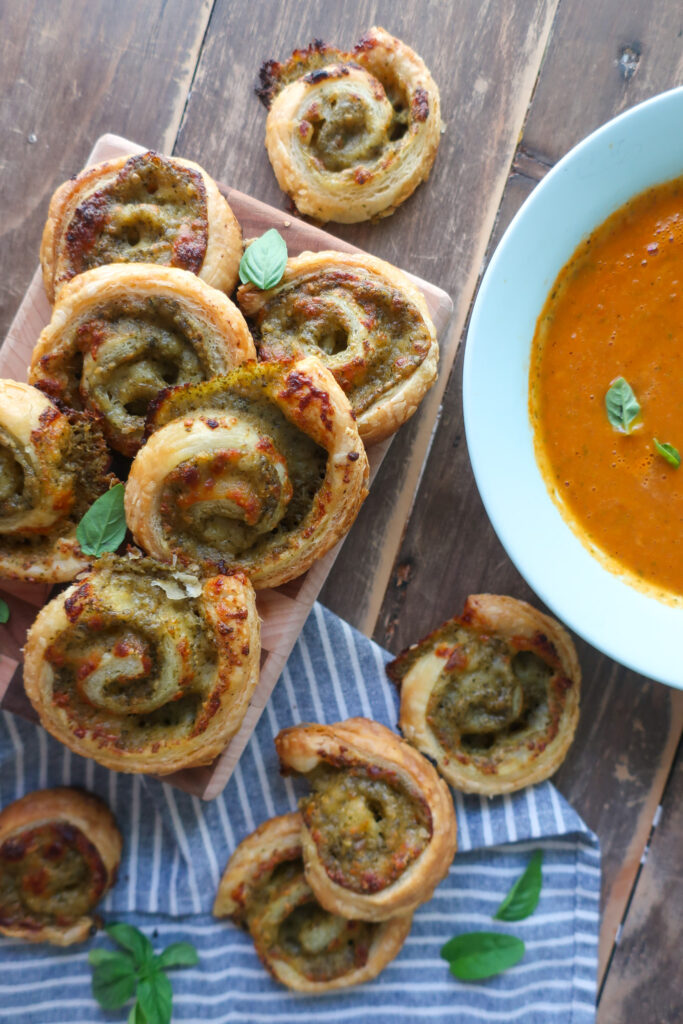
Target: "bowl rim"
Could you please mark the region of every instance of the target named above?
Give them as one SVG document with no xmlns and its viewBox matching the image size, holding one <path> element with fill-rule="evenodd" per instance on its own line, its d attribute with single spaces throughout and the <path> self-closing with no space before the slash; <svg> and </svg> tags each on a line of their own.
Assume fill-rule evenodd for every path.
<svg viewBox="0 0 683 1024">
<path fill-rule="evenodd" d="M 463 368 L 463 407 L 466 438 L 475 480 L 491 524 L 516 568 L 553 613 L 597 649 L 644 676 L 683 690 L 683 660 L 670 633 L 680 630 L 683 620 L 683 601 L 671 605 L 636 587 L 605 567 L 578 536 L 551 497 L 532 451 L 535 489 L 542 483 L 544 518 L 563 523 L 562 543 L 568 547 L 573 566 L 586 573 L 589 561 L 593 567 L 586 577 L 603 592 L 606 600 L 615 599 L 621 615 L 610 617 L 610 610 L 596 616 L 594 602 L 576 604 L 571 590 L 558 589 L 550 566 L 543 566 L 529 548 L 540 536 L 520 525 L 519 514 L 509 516 L 509 472 L 499 473 L 498 455 L 488 450 L 481 438 L 483 361 L 487 343 L 483 333 L 490 328 L 491 316 L 487 307 L 505 292 L 505 273 L 515 255 L 522 256 L 528 222 L 566 185 L 570 190 L 595 155 L 605 163 L 604 146 L 610 147 L 622 130 L 647 121 L 655 110 L 671 117 L 671 111 L 683 112 L 683 85 L 644 100 L 602 125 L 570 149 L 535 187 L 510 222 L 488 264 L 476 296 L 467 332 Z M 544 297 L 540 305 L 532 307 L 534 328 L 552 284 L 583 238 L 632 197 L 651 186 L 676 178 L 676 174 L 656 172 L 665 149 L 653 156 L 652 180 L 630 189 L 573 241 L 567 241 L 566 254 L 555 271 L 551 267 L 543 283 Z M 514 351 L 525 351 L 523 402 L 524 432 L 534 448 L 528 409 L 528 364 L 534 330 Z M 643 615 L 648 625 L 642 642 L 636 642 L 634 630 Z M 528 472 L 528 451 L 525 446 L 523 457 Z M 683 176 L 683 151 L 679 171 Z"/>
</svg>

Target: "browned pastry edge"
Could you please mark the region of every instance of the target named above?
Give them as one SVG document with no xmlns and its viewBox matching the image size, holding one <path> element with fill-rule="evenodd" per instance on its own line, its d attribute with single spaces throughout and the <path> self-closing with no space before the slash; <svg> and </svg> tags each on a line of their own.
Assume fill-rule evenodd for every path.
<svg viewBox="0 0 683 1024">
<path fill-rule="evenodd" d="M 239 286 L 237 299 L 246 316 L 254 316 L 280 291 L 303 276 L 321 270 L 339 267 L 352 271 L 358 269 L 368 273 L 409 300 L 418 311 L 429 336 L 429 348 L 423 360 L 410 376 L 400 379 L 368 408 L 357 414 L 356 420 L 360 436 L 366 446 L 378 443 L 393 433 L 415 413 L 422 399 L 437 378 L 439 349 L 436 331 L 423 295 L 405 273 L 388 262 L 367 254 L 355 254 L 332 251 L 305 252 L 289 259 L 281 281 L 272 289 L 263 291 L 250 284 Z M 346 366 L 342 357 L 325 357 L 321 352 L 321 360 L 333 373 Z"/>
<path fill-rule="evenodd" d="M 222 751 L 241 724 L 259 677 L 260 649 L 260 625 L 253 589 L 244 574 L 223 575 L 201 580 L 201 592 L 195 602 L 204 610 L 207 628 L 211 630 L 217 657 L 215 677 L 210 693 L 205 696 L 191 734 L 184 738 L 152 743 L 148 749 L 120 749 L 112 737 L 101 735 L 96 727 L 88 730 L 71 720 L 68 708 L 56 705 L 52 698 L 54 675 L 48 656 L 50 646 L 78 617 L 92 599 L 89 585 L 97 568 L 43 607 L 27 634 L 24 667 L 24 686 L 27 695 L 39 715 L 42 725 L 57 739 L 76 753 L 88 757 L 111 769 L 131 773 L 144 772 L 165 775 L 186 768 L 208 764 Z"/>
<path fill-rule="evenodd" d="M 253 887 L 257 884 L 262 867 L 274 858 L 291 859 L 302 857 L 301 837 L 303 824 L 301 813 L 294 812 L 267 820 L 241 842 L 233 854 L 221 878 L 213 909 L 214 917 L 230 917 L 238 925 L 244 925 L 243 912 Z M 319 993 L 358 985 L 377 976 L 386 965 L 397 956 L 410 930 L 413 913 L 403 913 L 395 916 L 379 924 L 369 950 L 367 961 L 363 966 L 330 981 L 312 981 L 283 960 L 276 957 L 262 957 L 265 966 L 278 981 L 299 992 Z"/>
<path fill-rule="evenodd" d="M 581 673 L 576 650 L 571 637 L 560 623 L 523 601 L 506 596 L 483 594 L 468 596 L 462 616 L 447 622 L 405 651 L 387 666 L 388 675 L 401 687 L 401 704 L 399 724 L 407 740 L 435 761 L 440 772 L 454 787 L 464 792 L 489 795 L 511 792 L 544 780 L 556 772 L 566 755 L 578 724 Z M 440 656 L 436 654 L 442 632 L 452 622 L 460 622 L 485 635 L 492 634 L 524 641 L 557 670 L 548 684 L 557 691 L 564 704 L 556 736 L 548 743 L 524 749 L 518 758 L 480 769 L 471 757 L 459 759 L 445 751 L 427 722 L 427 706 L 433 688 L 448 658 L 450 649 L 445 643 Z"/>
<path fill-rule="evenodd" d="M 349 530 L 367 494 L 368 462 L 348 401 L 329 371 L 315 357 L 308 357 L 283 369 L 280 383 L 273 390 L 273 400 L 286 418 L 328 452 L 326 475 L 315 497 L 312 509 L 296 532 L 278 543 L 277 547 L 266 551 L 260 565 L 255 568 L 237 558 L 226 567 L 247 572 L 255 588 L 275 587 L 299 576 L 336 544 Z M 160 502 L 166 475 L 175 467 L 176 451 L 182 451 L 182 436 L 188 422 L 205 419 L 212 411 L 210 405 L 190 417 L 184 416 L 166 423 L 154 432 L 134 460 L 126 488 L 125 503 L 127 521 L 138 543 L 160 561 L 183 560 L 182 552 L 170 549 L 160 516 Z M 163 409 L 163 397 L 157 412 Z"/>
<path fill-rule="evenodd" d="M 385 920 L 398 913 L 409 911 L 430 898 L 435 888 L 446 875 L 456 849 L 456 819 L 450 792 L 427 759 L 385 726 L 366 718 L 353 718 L 333 725 L 304 724 L 282 730 L 274 740 L 283 772 L 309 773 L 320 762 L 328 761 L 343 770 L 344 763 L 375 765 L 393 773 L 411 790 L 418 791 L 428 806 L 432 821 L 432 835 L 425 849 L 405 870 L 399 879 L 378 892 L 367 894 L 355 892 L 331 880 L 322 862 L 309 829 L 304 825 L 302 836 L 306 877 L 318 900 L 325 909 L 344 917 L 373 921 Z"/>
<path fill-rule="evenodd" d="M 40 259 L 45 289 L 49 301 L 53 303 L 65 280 L 60 280 L 62 259 L 61 252 L 70 221 L 81 202 L 90 195 L 113 181 L 132 155 L 127 155 L 92 165 L 62 184 L 52 196 L 41 242 Z M 197 163 L 174 156 L 167 159 L 200 174 L 206 192 L 208 227 L 208 242 L 199 277 L 208 284 L 229 294 L 237 284 L 239 263 L 242 255 L 242 238 L 241 229 L 229 205 L 210 176 Z"/>
<path fill-rule="evenodd" d="M 59 787 L 33 792 L 5 807 L 0 814 L 0 846 L 10 837 L 27 829 L 52 822 L 64 822 L 78 829 L 97 850 L 106 872 L 107 880 L 102 895 L 114 884 L 122 852 L 122 838 L 111 811 L 99 798 L 80 790 L 66 787 Z M 0 926 L 0 932 L 7 936 L 34 942 L 45 941 L 58 946 L 66 946 L 87 940 L 97 922 L 91 915 L 64 926 L 46 925 L 38 929 Z"/>
</svg>

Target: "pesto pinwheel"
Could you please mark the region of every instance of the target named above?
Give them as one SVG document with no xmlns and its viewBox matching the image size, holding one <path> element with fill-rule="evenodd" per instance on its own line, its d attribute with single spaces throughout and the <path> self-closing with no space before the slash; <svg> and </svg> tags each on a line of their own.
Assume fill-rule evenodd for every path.
<svg viewBox="0 0 683 1024">
<path fill-rule="evenodd" d="M 122 839 L 111 812 L 100 799 L 79 790 L 64 787 L 33 792 L 5 807 L 0 814 L 0 933 L 10 937 L 67 946 L 88 939 L 98 925 L 92 911 L 115 881 L 122 850 Z"/>
<path fill-rule="evenodd" d="M 283 277 L 277 286 L 263 292 L 251 284 L 238 289 L 238 301 L 245 315 L 252 321 L 260 359 L 284 362 L 314 354 L 326 365 L 349 398 L 364 444 L 374 443 L 390 435 L 413 414 L 437 375 L 438 345 L 435 328 L 422 293 L 402 271 L 375 257 L 329 251 L 303 254 L 288 260 Z"/>
<path fill-rule="evenodd" d="M 74 751 L 118 771 L 163 774 L 210 762 L 221 752 L 240 725 L 259 676 L 260 630 L 253 589 L 243 574 L 219 575 L 200 580 L 147 558 L 103 556 L 91 572 L 43 608 L 28 633 L 25 651 L 24 682 L 26 692 L 47 731 Z"/>
<path fill-rule="evenodd" d="M 215 183 L 201 167 L 190 161 L 150 151 L 139 155 L 119 158 L 89 167 L 60 186 L 52 197 L 42 239 L 40 255 L 45 289 L 49 300 L 53 302 L 66 281 L 92 268 L 111 263 L 159 264 L 182 269 L 197 275 L 208 284 L 229 294 L 236 284 L 242 251 L 241 230 L 229 206 Z"/>
<path fill-rule="evenodd" d="M 303 724 L 282 730 L 275 739 L 282 772 L 304 774 L 312 791 L 299 802 L 303 818 L 302 845 L 306 879 L 320 904 L 332 913 L 355 920 L 380 921 L 412 910 L 431 896 L 436 886 L 446 876 L 456 848 L 456 820 L 450 792 L 427 759 L 383 725 L 368 719 L 356 718 L 332 725 Z"/>
<path fill-rule="evenodd" d="M 150 265 L 116 265 L 96 268 L 78 276 L 63 288 L 49 324 L 43 330 L 33 353 L 29 373 L 29 382 L 73 409 L 85 408 L 99 415 L 109 445 L 126 455 L 133 456 L 141 444 L 147 410 L 152 400 L 169 385 L 205 380 L 256 356 L 253 343 L 242 314 L 227 297 L 185 270 Z"/>
<path fill-rule="evenodd" d="M 81 551 L 76 538 L 76 528 L 80 519 L 93 501 L 108 488 L 113 479 L 108 473 L 109 457 L 102 433 L 92 415 L 75 412 L 62 412 L 42 393 L 29 385 L 10 380 L 0 380 L 0 578 L 47 582 L 59 582 L 73 579 L 90 562 Z"/>
<path fill-rule="evenodd" d="M 406 738 L 435 761 L 440 772 L 452 785 L 463 791 L 490 795 L 511 792 L 546 779 L 561 765 L 572 741 L 578 720 L 581 674 L 575 647 L 567 631 L 557 622 L 524 602 L 509 597 L 483 594 L 468 597 L 462 616 L 451 619 L 389 664 L 387 671 L 401 689 L 400 726 Z"/>
<path fill-rule="evenodd" d="M 322 221 L 357 222 L 391 214 L 429 175 L 436 155 L 442 129 L 439 90 L 421 58 L 411 48 L 381 28 L 374 27 L 347 53 L 317 40 L 305 49 L 296 50 L 284 64 L 271 59 L 261 67 L 259 95 L 269 109 L 266 126 L 266 148 L 280 188 L 288 194 L 300 212 Z"/>
<path fill-rule="evenodd" d="M 159 399 L 150 418 L 151 435 L 133 462 L 125 492 L 126 518 L 138 543 L 155 558 L 185 566 L 200 565 L 205 572 L 245 571 L 257 589 L 281 584 L 303 573 L 315 559 L 327 552 L 349 529 L 365 496 L 368 471 L 367 458 L 347 400 L 330 373 L 314 357 L 286 366 L 250 363 L 207 383 L 169 390 Z"/>
<path fill-rule="evenodd" d="M 297 991 L 316 993 L 357 985 L 374 978 L 398 954 L 410 929 L 413 914 L 405 912 L 380 923 L 351 920 L 328 912 L 320 906 L 305 877 L 301 843 L 302 819 L 299 813 L 291 813 L 267 821 L 240 843 L 230 860 L 222 877 L 213 910 L 215 917 L 227 917 L 250 933 L 261 961 L 278 981 Z"/>
</svg>

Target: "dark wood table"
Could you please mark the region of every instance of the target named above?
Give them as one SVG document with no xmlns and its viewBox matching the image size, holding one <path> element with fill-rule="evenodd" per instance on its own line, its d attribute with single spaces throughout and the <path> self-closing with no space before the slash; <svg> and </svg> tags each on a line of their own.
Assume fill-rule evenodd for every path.
<svg viewBox="0 0 683 1024">
<path fill-rule="evenodd" d="M 58 184 L 81 167 L 97 135 L 115 131 L 150 147 L 196 159 L 217 179 L 285 209 L 263 146 L 265 112 L 252 92 L 259 64 L 268 57 L 282 57 L 315 37 L 350 46 L 370 25 L 379 23 L 414 47 L 426 60 L 440 86 L 446 130 L 431 179 L 392 217 L 377 224 L 331 228 L 341 237 L 440 285 L 454 298 L 453 336 L 462 336 L 483 267 L 510 219 L 544 174 L 577 141 L 616 113 L 683 81 L 683 10 L 676 0 L 391 0 L 347 2 L 320 0 L 0 0 L 0 80 L 2 144 L 0 151 L 0 329 L 4 335 L 36 266 L 39 241 L 50 195 Z M 677 755 L 683 722 L 683 694 L 637 676 L 578 640 L 584 679 L 581 724 L 573 747 L 555 782 L 599 836 L 604 850 L 599 1021 L 672 1024 L 683 1019 L 679 964 L 683 886 L 679 857 L 683 817 L 683 763 Z M 462 423 L 461 354 L 444 388 L 438 425 L 420 414 L 395 438 L 376 484 L 321 595 L 326 605 L 395 652 L 462 607 L 466 594 L 489 591 L 537 600 L 504 553 L 486 517 L 470 470 Z"/>
</svg>

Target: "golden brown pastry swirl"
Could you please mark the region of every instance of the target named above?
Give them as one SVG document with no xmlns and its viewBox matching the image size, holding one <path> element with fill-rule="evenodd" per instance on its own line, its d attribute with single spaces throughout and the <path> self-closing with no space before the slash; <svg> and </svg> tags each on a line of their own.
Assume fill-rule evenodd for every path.
<svg viewBox="0 0 683 1024">
<path fill-rule="evenodd" d="M 157 558 L 186 565 L 199 564 L 207 571 L 244 570 L 257 588 L 278 585 L 301 574 L 350 528 L 366 492 L 367 460 L 347 400 L 329 373 L 311 357 L 285 368 L 275 364 L 249 364 L 204 384 L 171 390 L 159 400 L 150 422 L 154 431 L 133 462 L 126 490 L 126 518 L 139 544 Z"/>
<path fill-rule="evenodd" d="M 86 940 L 97 926 L 92 914 L 96 905 L 115 880 L 121 855 L 122 839 L 110 811 L 98 798 L 75 789 L 58 788 L 33 792 L 4 808 L 0 816 L 0 933 L 13 937 L 65 946 Z"/>
<path fill-rule="evenodd" d="M 169 385 L 205 380 L 256 356 L 245 320 L 229 299 L 188 272 L 172 268 L 141 265 L 100 267 L 77 277 L 62 290 L 50 323 L 42 332 L 32 356 L 28 379 L 44 392 L 74 408 L 86 408 L 98 414 L 109 443 L 124 454 L 133 456 L 141 444 L 147 410 L 152 400 Z"/>
<path fill-rule="evenodd" d="M 274 739 L 283 773 L 295 772 L 305 774 L 313 791 L 300 802 L 304 823 L 302 839 L 306 878 L 320 903 L 330 912 L 354 919 L 380 921 L 412 909 L 432 896 L 434 888 L 446 875 L 456 848 L 456 820 L 449 791 L 428 761 L 387 728 L 369 719 L 355 718 L 331 726 L 308 724 L 285 729 Z"/>
<path fill-rule="evenodd" d="M 260 959 L 278 980 L 294 990 L 317 993 L 356 985 L 373 978 L 398 954 L 411 927 L 412 913 L 400 914 L 380 923 L 351 920 L 324 910 L 317 901 L 305 878 L 301 841 L 302 819 L 299 813 L 292 813 L 265 822 L 241 843 L 231 858 L 222 877 L 213 910 L 214 916 L 230 918 L 250 932 Z"/>
<path fill-rule="evenodd" d="M 284 63 L 269 61 L 261 68 L 261 98 L 270 107 L 266 127 L 266 148 L 280 187 L 289 195 L 300 212 L 322 221 L 357 222 L 392 213 L 430 173 L 439 143 L 441 128 L 439 90 L 419 55 L 380 27 L 373 27 L 348 54 L 318 41 L 295 53 Z"/>
<path fill-rule="evenodd" d="M 211 762 L 238 729 L 259 675 L 259 624 L 252 587 L 243 575 L 217 576 L 201 581 L 148 559 L 103 556 L 91 573 L 43 608 L 28 633 L 24 669 L 24 686 L 46 729 L 73 750 L 119 771 L 164 773 Z"/>
<path fill-rule="evenodd" d="M 107 473 L 109 458 L 101 432 L 91 415 L 74 412 L 63 413 L 42 393 L 29 385 L 9 380 L 0 380 L 0 577 L 33 581 L 56 582 L 70 580 L 89 563 L 76 541 L 76 525 L 91 503 L 109 487 L 112 478 Z"/>
<path fill-rule="evenodd" d="M 374 443 L 389 435 L 411 416 L 436 377 L 438 357 L 436 331 L 422 294 L 402 271 L 372 256 L 328 252 L 306 253 L 289 260 L 280 284 L 265 292 L 249 284 L 238 289 L 238 301 L 245 315 L 253 319 L 260 359 L 286 362 L 307 355 L 318 356 L 332 373 L 350 401 L 364 444 Z"/>
<path fill-rule="evenodd" d="M 400 727 L 407 739 L 435 761 L 442 775 L 459 790 L 490 795 L 513 791 L 547 778 L 559 767 L 573 738 L 579 714 L 580 668 L 572 640 L 561 625 L 520 600 L 495 595 L 469 596 L 462 615 L 449 621 L 399 656 L 386 670 L 401 687 Z"/>
<path fill-rule="evenodd" d="M 235 287 L 242 250 L 241 230 L 228 204 L 211 178 L 196 163 L 150 151 L 136 156 L 119 158 L 89 167 L 62 185 L 52 197 L 42 240 L 40 255 L 46 292 L 52 303 L 66 281 L 92 268 L 111 263 L 157 264 L 179 268 L 198 275 L 208 284 L 229 293 Z"/>
</svg>

